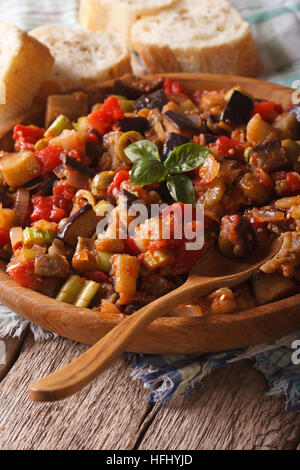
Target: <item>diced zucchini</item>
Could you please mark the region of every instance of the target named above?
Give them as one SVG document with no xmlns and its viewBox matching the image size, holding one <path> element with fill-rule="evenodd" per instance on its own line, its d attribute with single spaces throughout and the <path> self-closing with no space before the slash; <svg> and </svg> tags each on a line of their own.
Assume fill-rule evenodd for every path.
<svg viewBox="0 0 300 470">
<path fill-rule="evenodd" d="M 296 285 L 294 280 L 284 277 L 278 274 L 266 274 L 259 270 L 252 278 L 252 285 L 255 296 L 258 304 L 265 304 L 285 297 L 293 294 L 296 290 Z"/>
</svg>

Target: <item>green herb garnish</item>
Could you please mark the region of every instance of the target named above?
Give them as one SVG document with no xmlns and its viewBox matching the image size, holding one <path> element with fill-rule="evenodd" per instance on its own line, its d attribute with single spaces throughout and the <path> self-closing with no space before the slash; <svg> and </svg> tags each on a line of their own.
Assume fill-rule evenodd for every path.
<svg viewBox="0 0 300 470">
<path fill-rule="evenodd" d="M 195 204 L 195 194 L 191 178 L 183 173 L 191 171 L 203 164 L 206 158 L 210 153 L 209 149 L 203 146 L 193 143 L 187 143 L 175 148 L 163 164 L 161 161 L 157 146 L 153 142 L 146 140 L 140 140 L 128 146 L 124 151 L 126 155 L 133 164 L 131 172 L 131 183 L 135 185 L 145 185 L 157 182 L 167 181 L 167 186 L 173 199 L 188 204 Z"/>
</svg>

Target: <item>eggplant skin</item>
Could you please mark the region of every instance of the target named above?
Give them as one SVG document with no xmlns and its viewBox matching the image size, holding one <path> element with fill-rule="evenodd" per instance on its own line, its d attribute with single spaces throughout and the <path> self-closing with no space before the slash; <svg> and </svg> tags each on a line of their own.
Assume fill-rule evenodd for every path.
<svg viewBox="0 0 300 470">
<path fill-rule="evenodd" d="M 222 112 L 220 120 L 222 121 L 229 122 L 232 126 L 246 125 L 250 119 L 252 115 L 254 107 L 254 103 L 252 99 L 236 90 L 235 90 L 232 95 L 230 99 Z"/>
<path fill-rule="evenodd" d="M 168 118 L 168 119 L 176 124 L 176 126 L 182 129 L 187 129 L 200 130 L 198 126 L 191 120 L 183 114 L 175 111 L 169 110 L 164 113 L 164 116 Z"/>
<path fill-rule="evenodd" d="M 180 134 L 174 133 L 173 132 L 168 135 L 166 140 L 165 141 L 163 149 L 163 154 L 162 158 L 164 162 L 165 161 L 173 150 L 177 147 L 189 142 L 188 138 Z"/>
<path fill-rule="evenodd" d="M 77 243 L 79 237 L 89 238 L 95 233 L 98 220 L 95 212 L 90 204 L 85 204 L 85 205 L 74 214 L 73 214 L 62 228 L 58 234 L 57 237 L 68 245 L 76 247 Z"/>
<path fill-rule="evenodd" d="M 122 132 L 135 131 L 142 133 L 149 129 L 150 125 L 149 121 L 146 118 L 142 117 L 125 117 L 125 118 L 117 122 L 120 129 Z"/>
<path fill-rule="evenodd" d="M 152 109 L 158 108 L 160 111 L 168 102 L 168 100 L 164 90 L 160 89 L 158 90 L 148 94 L 143 95 L 138 99 L 135 101 L 134 108 L 137 112 L 138 111 L 145 108 Z"/>
</svg>

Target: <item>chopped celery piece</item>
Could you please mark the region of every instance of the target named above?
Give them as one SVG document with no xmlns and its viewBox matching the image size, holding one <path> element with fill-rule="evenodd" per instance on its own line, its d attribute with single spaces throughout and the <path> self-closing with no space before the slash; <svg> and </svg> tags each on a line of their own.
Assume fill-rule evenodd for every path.
<svg viewBox="0 0 300 470">
<path fill-rule="evenodd" d="M 26 261 L 33 260 L 34 260 L 36 255 L 37 255 L 37 251 L 30 249 L 24 248 L 22 251 L 24 257 Z"/>
<path fill-rule="evenodd" d="M 99 252 L 97 255 L 96 259 L 97 261 L 97 268 L 101 271 L 107 273 L 109 273 L 111 270 L 112 265 L 111 264 L 110 260 L 113 253 L 109 252 Z"/>
<path fill-rule="evenodd" d="M 76 121 L 78 122 L 73 122 L 73 126 L 77 132 L 83 132 L 87 130 L 90 126 L 88 121 L 88 117 L 84 116 L 86 117 L 81 117 Z"/>
<path fill-rule="evenodd" d="M 148 269 L 153 270 L 167 265 L 171 263 L 173 259 L 172 255 L 164 250 L 162 249 L 157 249 L 152 253 L 149 251 L 146 252 L 143 257 L 143 261 L 145 265 Z"/>
<path fill-rule="evenodd" d="M 85 285 L 81 291 L 79 293 L 75 301 L 75 306 L 81 307 L 85 308 L 89 306 L 92 300 L 98 291 L 100 287 L 101 286 L 97 283 L 93 281 L 86 281 Z"/>
<path fill-rule="evenodd" d="M 104 217 L 111 212 L 112 208 L 112 206 L 108 201 L 102 200 L 101 200 L 94 206 L 94 210 L 96 213 L 97 217 Z"/>
<path fill-rule="evenodd" d="M 84 279 L 77 275 L 71 275 L 62 287 L 59 292 L 56 298 L 56 300 L 58 300 L 66 303 L 73 304 L 77 298 L 80 292 L 83 288 L 84 287 L 86 282 L 85 279 Z"/>
<path fill-rule="evenodd" d="M 130 100 L 123 96 L 119 95 L 110 95 L 116 98 L 119 101 L 121 109 L 125 113 L 133 112 L 134 108 L 134 104 L 135 102 L 134 100 Z"/>
<path fill-rule="evenodd" d="M 34 227 L 26 227 L 23 231 L 23 242 L 25 246 L 31 245 L 29 246 L 31 246 L 35 244 L 38 245 L 44 245 L 52 242 L 54 238 L 54 233 L 47 229 L 38 229 Z"/>
<path fill-rule="evenodd" d="M 64 129 L 73 129 L 73 126 L 71 121 L 67 117 L 62 114 L 61 113 L 55 120 L 46 131 L 44 135 L 44 137 L 55 137 L 61 134 Z"/>
</svg>

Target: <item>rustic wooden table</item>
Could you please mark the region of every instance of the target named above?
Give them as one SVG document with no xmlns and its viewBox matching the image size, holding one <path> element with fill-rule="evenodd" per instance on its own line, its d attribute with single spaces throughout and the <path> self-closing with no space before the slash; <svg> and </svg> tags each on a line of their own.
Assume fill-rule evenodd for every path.
<svg viewBox="0 0 300 470">
<path fill-rule="evenodd" d="M 41 343 L 34 342 L 32 334 L 26 331 L 20 339 L 6 338 L 7 360 L 6 366 L 0 366 L 0 449 L 36 450 L 57 449 L 79 450 L 88 449 L 125 450 L 140 449 L 163 450 L 228 449 L 300 449 L 300 414 L 295 412 L 285 412 L 281 400 L 264 396 L 267 386 L 263 377 L 246 361 L 215 372 L 204 380 L 204 391 L 195 390 L 189 397 L 174 399 L 168 406 L 150 405 L 146 400 L 146 390 L 130 378 L 130 363 L 123 357 L 92 384 L 75 396 L 58 403 L 30 403 L 27 392 L 28 384 L 42 375 L 47 374 L 64 365 L 84 351 L 86 346 L 61 338 Z"/>
</svg>

